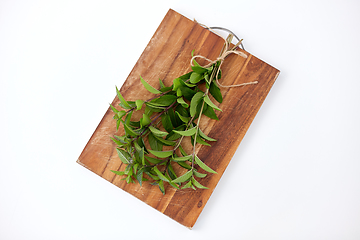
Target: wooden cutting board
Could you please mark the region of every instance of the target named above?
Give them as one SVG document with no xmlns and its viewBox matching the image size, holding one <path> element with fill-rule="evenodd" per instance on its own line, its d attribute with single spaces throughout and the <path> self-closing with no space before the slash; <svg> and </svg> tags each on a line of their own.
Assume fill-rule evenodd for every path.
<svg viewBox="0 0 360 240">
<path fill-rule="evenodd" d="M 224 111 L 218 112 L 219 122 L 205 117 L 200 126 L 204 133 L 218 141 L 212 143 L 211 147 L 203 146 L 199 149 L 198 157 L 219 174 L 210 174 L 198 182 L 210 188 L 206 190 L 199 189 L 195 191 L 191 189 L 177 190 L 169 186 L 166 187 L 166 195 L 162 194 L 157 186 L 153 186 L 146 182 L 140 187 L 139 183 L 133 184 L 128 184 L 109 170 L 117 170 L 122 171 L 125 167 L 117 155 L 115 144 L 110 139 L 114 134 L 123 136 L 123 129 L 116 130 L 116 125 L 111 109 L 109 108 L 82 152 L 77 162 L 110 182 L 178 222 L 187 227 L 192 228 L 229 163 L 254 118 L 278 75 L 278 70 L 243 50 L 247 58 L 232 54 L 226 59 L 222 67 L 222 75 L 221 84 L 228 85 L 254 81 L 258 81 L 258 84 L 231 88 L 221 88 L 224 100 L 219 106 Z M 170 9 L 142 54 L 120 90 L 125 99 L 132 101 L 139 99 L 146 100 L 153 96 L 142 85 L 140 81 L 140 75 L 154 87 L 159 87 L 158 79 L 161 78 L 167 87 L 172 84 L 172 80 L 190 71 L 191 50 L 195 50 L 195 54 L 199 54 L 211 59 L 217 59 L 225 41 L 219 36 Z M 111 105 L 118 106 L 119 101 L 116 97 Z"/>
</svg>

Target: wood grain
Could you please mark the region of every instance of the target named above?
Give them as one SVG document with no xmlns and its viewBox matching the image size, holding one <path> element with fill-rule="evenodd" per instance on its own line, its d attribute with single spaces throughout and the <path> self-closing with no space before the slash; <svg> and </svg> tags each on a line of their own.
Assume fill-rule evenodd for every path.
<svg viewBox="0 0 360 240">
<path fill-rule="evenodd" d="M 219 173 L 210 175 L 198 182 L 210 188 L 207 190 L 177 190 L 169 186 L 166 187 L 166 195 L 162 194 L 157 187 L 146 183 L 141 187 L 137 184 L 128 184 L 109 170 L 124 170 L 125 166 L 121 162 L 116 153 L 116 146 L 109 138 L 114 135 L 123 135 L 123 130 L 116 131 L 116 126 L 111 109 L 107 110 L 104 116 L 82 152 L 77 162 L 110 182 L 178 222 L 187 227 L 192 228 L 229 163 L 254 118 L 278 75 L 278 70 L 247 52 L 242 51 L 249 57 L 245 58 L 235 55 L 228 56 L 222 67 L 223 76 L 221 82 L 225 85 L 236 84 L 258 80 L 258 84 L 241 87 L 229 88 L 221 88 L 224 100 L 219 106 L 223 111 L 218 114 L 219 121 L 211 120 L 205 116 L 200 126 L 204 133 L 217 140 L 211 147 L 203 146 L 198 150 L 198 156 L 209 166 Z M 158 87 L 158 79 L 161 78 L 167 86 L 171 85 L 174 78 L 191 71 L 190 65 L 191 51 L 195 49 L 195 54 L 199 54 L 214 60 L 218 56 L 223 44 L 223 39 L 215 34 L 170 9 L 142 54 L 120 90 L 126 100 L 147 99 L 154 95 L 144 89 L 139 80 L 140 75 L 152 85 Z M 112 104 L 117 107 L 119 99 L 115 98 Z"/>
</svg>

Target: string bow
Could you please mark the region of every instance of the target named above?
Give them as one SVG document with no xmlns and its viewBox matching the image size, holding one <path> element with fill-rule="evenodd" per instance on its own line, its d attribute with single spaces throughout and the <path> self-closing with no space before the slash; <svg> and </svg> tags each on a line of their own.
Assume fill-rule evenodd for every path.
<svg viewBox="0 0 360 240">
<path fill-rule="evenodd" d="M 244 53 L 238 50 L 236 50 L 241 43 L 242 39 L 233 47 L 230 47 L 231 42 L 233 37 L 233 34 L 229 34 L 229 35 L 226 39 L 220 35 L 219 36 L 223 38 L 225 42 L 222 50 L 219 56 L 219 57 L 214 60 L 212 60 L 201 55 L 196 55 L 191 58 L 190 63 L 191 66 L 194 66 L 194 61 L 196 58 L 200 58 L 210 62 L 207 64 L 200 67 L 207 68 L 216 63 L 219 61 L 220 63 L 217 69 L 216 75 L 215 77 L 216 83 L 220 86 L 225 88 L 238 87 L 247 85 L 256 84 L 259 82 L 257 81 L 232 85 L 222 85 L 219 81 L 218 76 L 222 65 L 226 57 L 232 54 L 234 54 L 247 58 L 248 56 Z M 199 25 L 201 25 L 208 29 L 216 34 L 212 29 L 202 24 Z"/>
</svg>

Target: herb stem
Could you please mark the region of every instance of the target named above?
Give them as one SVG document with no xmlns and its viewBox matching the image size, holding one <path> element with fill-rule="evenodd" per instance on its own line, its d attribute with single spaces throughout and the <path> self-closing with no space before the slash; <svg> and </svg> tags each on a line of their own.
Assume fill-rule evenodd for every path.
<svg viewBox="0 0 360 240">
<path fill-rule="evenodd" d="M 196 142 L 199 129 L 199 126 L 201 117 L 204 107 L 205 102 L 203 99 L 202 104 L 199 115 L 196 127 L 196 131 L 194 137 L 193 151 L 192 156 L 192 170 L 194 167 L 195 156 L 196 148 Z M 204 96 L 207 96 L 208 95 L 208 91 L 210 90 L 206 89 L 206 92 L 205 90 Z"/>
<path fill-rule="evenodd" d="M 192 169 L 194 169 L 195 156 L 196 152 L 196 141 L 198 136 L 198 132 L 200 127 L 199 125 L 200 125 L 201 116 L 204 108 L 205 102 L 203 99 L 199 115 L 197 122 L 196 129 L 197 127 L 194 137 L 193 149 L 192 158 Z M 221 63 L 221 59 L 214 64 L 214 67 L 212 73 L 211 73 L 209 82 L 211 83 L 214 79 L 215 75 L 217 74 L 218 68 L 218 63 L 222 64 Z M 208 95 L 209 91 L 209 89 L 207 88 L 204 94 L 204 97 Z M 195 116 L 195 114 L 194 117 L 190 120 L 194 121 L 193 120 Z M 223 48 L 222 52 L 224 50 Z"/>
<path fill-rule="evenodd" d="M 153 125 L 156 120 L 167 111 L 177 103 L 176 101 L 167 107 L 150 122 L 138 136 L 133 139 L 133 141 L 135 141 L 140 137 L 147 131 L 149 127 Z"/>
</svg>

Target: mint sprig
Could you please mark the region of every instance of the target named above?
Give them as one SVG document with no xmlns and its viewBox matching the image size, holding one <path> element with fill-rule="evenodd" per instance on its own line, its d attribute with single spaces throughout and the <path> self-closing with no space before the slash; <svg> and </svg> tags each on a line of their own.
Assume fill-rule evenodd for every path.
<svg viewBox="0 0 360 240">
<path fill-rule="evenodd" d="M 117 128 L 122 125 L 126 134 L 122 136 L 115 136 L 111 139 L 115 143 L 120 160 L 126 165 L 125 171 L 118 171 L 112 170 L 113 173 L 122 176 L 127 183 L 139 182 L 140 186 L 145 181 L 150 180 L 152 185 L 157 185 L 164 195 L 166 185 L 179 189 L 191 188 L 195 189 L 208 189 L 197 180 L 207 176 L 207 174 L 198 172 L 199 168 L 211 174 L 217 173 L 195 154 L 199 145 L 211 146 L 209 142 L 217 140 L 204 134 L 200 127 L 201 120 L 204 116 L 213 119 L 218 120 L 216 112 L 221 110 L 213 101 L 221 103 L 223 99 L 221 92 L 216 82 L 221 78 L 221 71 L 219 67 L 224 59 L 219 59 L 209 67 L 203 67 L 193 60 L 192 71 L 174 79 L 172 86 L 167 86 L 159 79 L 160 90 L 153 87 L 140 76 L 140 80 L 146 90 L 157 95 L 147 100 L 139 99 L 135 101 L 126 101 L 116 87 L 116 92 L 120 102 L 119 106 L 123 109 L 119 110 L 110 104 L 113 113 Z M 182 144 L 185 138 L 190 138 L 193 150 L 189 153 L 184 150 Z M 142 118 L 133 120 L 132 113 L 136 111 L 142 111 Z M 175 165 L 185 169 L 181 175 L 174 170 Z M 209 99 L 210 94 L 214 100 Z"/>
</svg>

